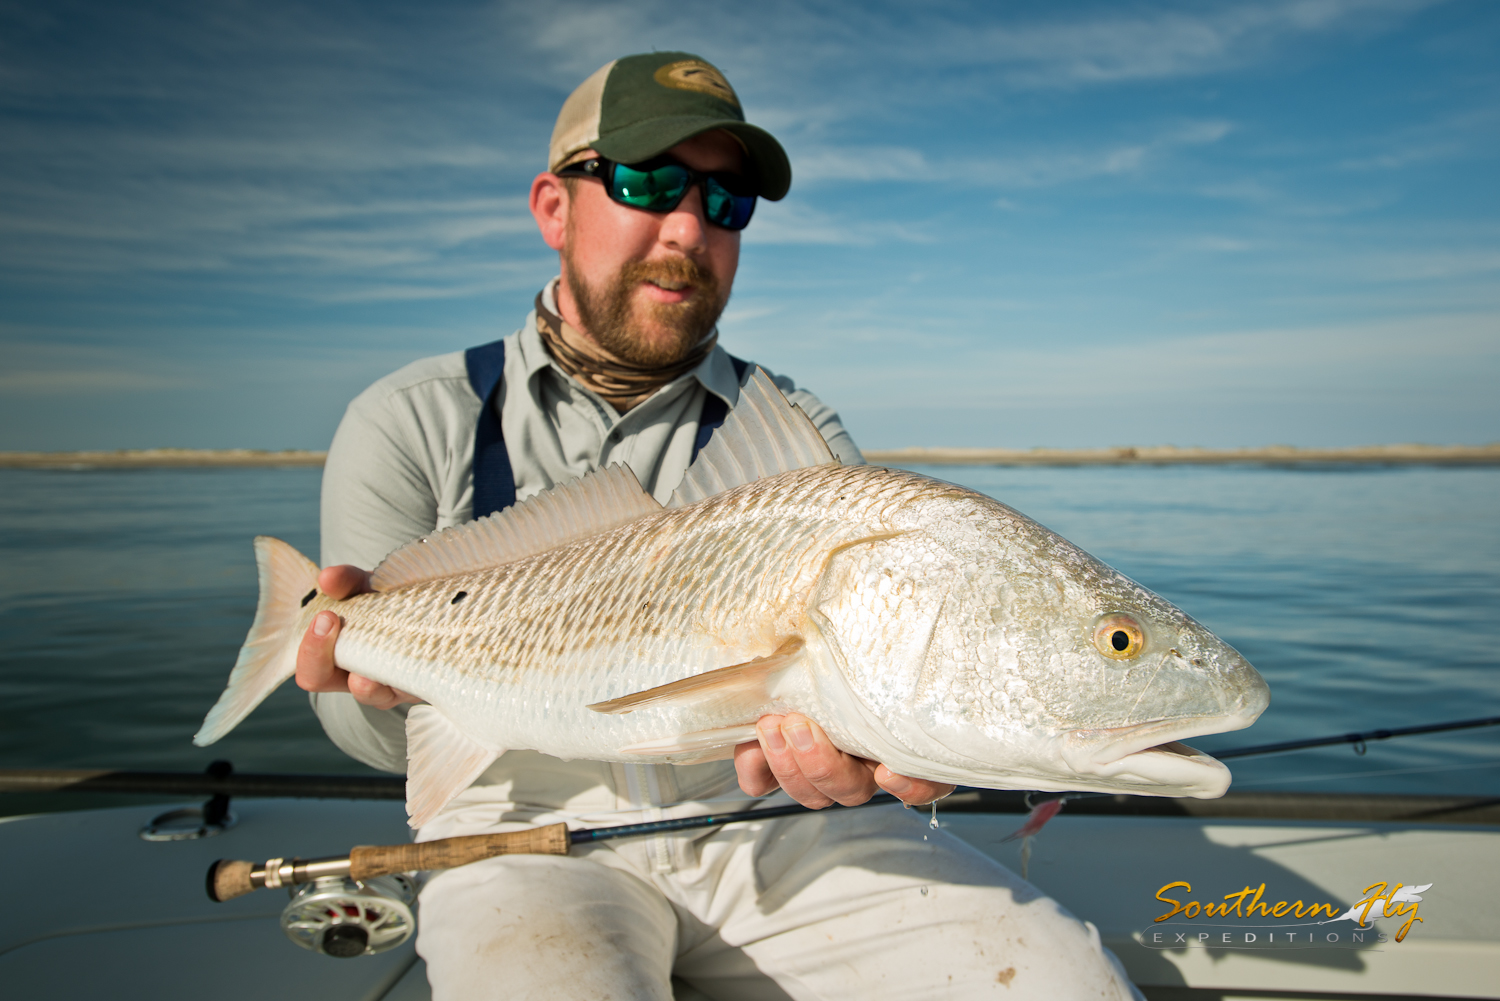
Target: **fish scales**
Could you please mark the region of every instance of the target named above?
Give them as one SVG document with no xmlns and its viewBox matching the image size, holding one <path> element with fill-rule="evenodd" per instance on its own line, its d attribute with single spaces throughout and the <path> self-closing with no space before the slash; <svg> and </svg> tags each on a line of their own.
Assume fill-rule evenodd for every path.
<svg viewBox="0 0 1500 1001">
<path fill-rule="evenodd" d="M 256 621 L 226 690 L 199 733 L 200 744 L 218 739 L 290 672 L 296 641 L 319 610 L 335 609 L 345 622 L 335 649 L 339 665 L 425 699 L 408 718 L 413 821 L 420 824 L 507 747 L 596 760 L 681 762 L 726 754 L 765 712 L 802 711 L 819 722 L 837 746 L 916 778 L 997 788 L 1218 796 L 1230 782 L 1224 766 L 1179 741 L 1250 725 L 1269 702 L 1265 683 L 1235 650 L 1175 607 L 1023 515 L 984 495 L 900 469 L 838 466 L 811 425 L 762 378 L 756 407 L 736 407 L 666 509 L 654 504 L 627 471 L 599 471 L 495 517 L 415 543 L 392 555 L 376 575 L 389 589 L 339 602 L 318 594 L 301 607 L 317 568 L 280 542 L 257 540 L 263 594 Z M 802 468 L 776 468 L 792 454 Z M 780 407 L 776 422 L 755 416 Z"/>
<path fill-rule="evenodd" d="M 338 657 L 349 669 L 425 698 L 456 718 L 472 715 L 472 707 L 459 704 L 481 686 L 492 688 L 487 704 L 507 703 L 527 719 L 508 716 L 509 737 L 544 739 L 574 727 L 614 730 L 614 743 L 628 742 L 649 723 L 588 713 L 583 706 L 771 653 L 787 635 L 801 631 L 806 599 L 831 551 L 852 540 L 896 529 L 891 514 L 925 496 L 951 493 L 956 488 L 907 472 L 876 467 L 801 470 L 754 482 L 686 508 L 662 512 L 619 529 L 503 566 L 337 603 L 344 622 Z M 554 711 L 541 714 L 533 688 L 544 686 L 556 705 L 575 695 L 576 709 L 563 719 Z M 608 754 L 613 748 L 566 747 L 571 753 Z"/>
</svg>

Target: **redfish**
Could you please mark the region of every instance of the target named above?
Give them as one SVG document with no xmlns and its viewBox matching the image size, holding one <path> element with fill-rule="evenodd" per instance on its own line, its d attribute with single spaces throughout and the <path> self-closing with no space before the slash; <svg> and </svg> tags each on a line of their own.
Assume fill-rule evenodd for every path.
<svg viewBox="0 0 1500 1001">
<path fill-rule="evenodd" d="M 224 692 L 194 739 L 201 746 L 220 739 L 293 672 L 298 641 L 316 613 L 331 608 L 345 620 L 334 653 L 340 666 L 424 699 L 408 716 L 408 810 L 419 827 L 507 749 L 529 749 L 567 759 L 686 763 L 728 757 L 765 713 L 800 712 L 818 721 L 836 745 L 907 776 L 979 787 L 1217 797 L 1229 787 L 1228 769 L 1180 740 L 1249 726 L 1268 704 L 1268 686 L 1242 656 L 1180 610 L 1023 515 L 983 494 L 904 470 L 839 464 L 809 420 L 758 369 L 667 505 L 656 503 L 623 465 L 591 473 L 490 516 L 416 541 L 390 554 L 373 575 L 375 592 L 336 602 L 316 589 L 317 567 L 284 543 L 263 536 L 255 541 L 262 593 L 254 623 Z"/>
</svg>

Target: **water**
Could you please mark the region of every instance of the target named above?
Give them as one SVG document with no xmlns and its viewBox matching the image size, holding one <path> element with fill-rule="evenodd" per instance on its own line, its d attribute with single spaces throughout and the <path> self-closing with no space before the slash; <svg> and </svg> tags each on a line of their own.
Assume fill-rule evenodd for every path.
<svg viewBox="0 0 1500 1001">
<path fill-rule="evenodd" d="M 240 770 L 367 771 L 327 743 L 302 693 L 287 685 L 230 736 L 211 749 L 195 749 L 189 741 L 208 706 L 218 697 L 253 615 L 257 585 L 251 543 L 254 534 L 276 534 L 316 558 L 318 469 L 194 469 L 127 471 L 0 471 L 0 766 L 201 769 L 215 758 L 229 757 Z"/>
<path fill-rule="evenodd" d="M 1298 470 L 1232 467 L 993 469 L 943 467 L 922 470 L 984 491 L 1029 514 L 1178 604 L 1246 654 L 1272 685 L 1272 706 L 1253 729 L 1192 742 L 1208 750 L 1366 729 L 1500 714 L 1500 502 L 1500 469 L 1396 469 Z M 301 692 L 288 684 L 221 743 L 194 749 L 189 738 L 220 691 L 254 611 L 256 583 L 250 540 L 256 533 L 273 534 L 316 556 L 318 469 L 203 469 L 122 471 L 0 471 L 0 767 L 99 767 L 197 770 L 224 756 L 242 770 L 366 773 L 326 741 Z M 1375 742 L 1363 758 L 1343 747 L 1233 762 L 1237 788 L 1500 794 L 1500 728 Z"/>
</svg>

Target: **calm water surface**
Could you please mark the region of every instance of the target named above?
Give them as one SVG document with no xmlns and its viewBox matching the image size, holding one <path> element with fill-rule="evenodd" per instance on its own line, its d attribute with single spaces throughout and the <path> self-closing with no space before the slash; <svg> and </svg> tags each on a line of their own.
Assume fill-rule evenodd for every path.
<svg viewBox="0 0 1500 1001">
<path fill-rule="evenodd" d="M 1500 714 L 1500 470 L 1187 468 L 962 469 L 946 467 L 921 470 L 979 489 L 1023 511 L 1181 606 L 1243 652 L 1272 685 L 1272 706 L 1251 730 L 1192 741 L 1208 750 L 1310 736 Z M 0 766 L 200 769 L 215 757 L 229 757 L 240 770 L 366 772 L 326 742 L 301 692 L 288 684 L 215 748 L 196 749 L 189 738 L 220 691 L 254 613 L 256 582 L 250 539 L 272 533 L 316 557 L 318 469 L 203 470 L 0 471 Z M 1500 793 L 1500 729 L 1374 743 L 1362 758 L 1345 747 L 1235 762 L 1236 786 L 1312 790 Z"/>
</svg>

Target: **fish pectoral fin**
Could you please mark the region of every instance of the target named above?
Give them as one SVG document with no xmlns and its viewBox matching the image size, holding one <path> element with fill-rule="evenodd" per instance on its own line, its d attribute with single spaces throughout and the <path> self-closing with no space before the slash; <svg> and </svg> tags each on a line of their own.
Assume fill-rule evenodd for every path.
<svg viewBox="0 0 1500 1001">
<path fill-rule="evenodd" d="M 628 745 L 620 748 L 621 753 L 651 757 L 674 757 L 674 763 L 686 764 L 731 758 L 734 745 L 757 739 L 757 729 L 754 723 L 682 734 Z"/>
<path fill-rule="evenodd" d="M 418 828 L 430 821 L 452 798 L 465 789 L 504 752 L 482 745 L 464 733 L 437 709 L 429 705 L 417 705 L 411 709 L 406 722 L 408 752 L 407 789 L 407 809 L 410 827 Z"/>
<path fill-rule="evenodd" d="M 622 714 L 653 706 L 700 707 L 709 702 L 727 708 L 742 704 L 748 712 L 769 702 L 769 680 L 801 658 L 805 643 L 799 635 L 786 640 L 772 655 L 718 669 L 657 687 L 588 706 L 593 711 L 609 714 Z"/>
</svg>

